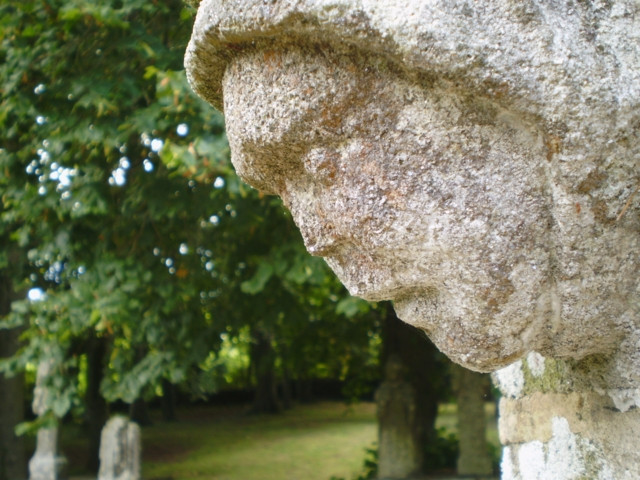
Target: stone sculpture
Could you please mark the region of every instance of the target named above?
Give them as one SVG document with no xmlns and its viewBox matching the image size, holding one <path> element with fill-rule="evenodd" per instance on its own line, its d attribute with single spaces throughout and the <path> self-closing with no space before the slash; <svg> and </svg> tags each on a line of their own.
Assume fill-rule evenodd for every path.
<svg viewBox="0 0 640 480">
<path fill-rule="evenodd" d="M 29 480 L 63 480 L 67 478 L 66 471 L 67 462 L 63 456 L 59 455 L 58 448 L 58 427 L 43 427 L 37 431 L 36 449 L 32 457 L 29 462 Z M 47 381 L 51 374 L 51 371 L 54 365 L 53 360 L 45 358 L 39 363 L 36 376 L 36 384 L 34 390 L 34 396 L 32 405 L 33 411 L 39 417 L 43 416 L 49 409 L 48 405 L 50 396 L 52 393 L 47 386 Z"/>
<path fill-rule="evenodd" d="M 257 189 L 282 196 L 302 232 L 308 251 L 323 256 L 352 293 L 370 300 L 391 299 L 400 318 L 426 331 L 437 346 L 456 362 L 476 371 L 492 371 L 519 361 L 496 376 L 506 396 L 502 406 L 503 441 L 510 445 L 504 461 L 504 478 L 526 478 L 527 452 L 551 458 L 554 446 L 575 442 L 578 457 L 564 476 L 543 477 L 553 466 L 542 467 L 540 478 L 569 478 L 577 472 L 598 472 L 593 478 L 634 478 L 640 475 L 640 454 L 627 444 L 640 430 L 640 374 L 639 194 L 640 122 L 640 4 L 634 0 L 557 1 L 425 0 L 410 2 L 371 0 L 202 0 L 186 56 L 187 75 L 195 91 L 225 113 L 233 161 L 239 174 Z M 594 427 L 601 408 L 612 414 L 604 422 L 623 421 L 628 427 L 622 438 Z M 558 415 L 538 416 L 532 394 L 555 406 Z M 580 410 L 580 419 L 562 416 L 568 403 Z M 545 428 L 522 430 L 527 420 Z"/>
<path fill-rule="evenodd" d="M 140 460 L 141 446 L 140 429 L 138 425 L 121 416 L 114 416 L 107 422 L 102 431 L 100 449 L 100 466 L 98 480 L 139 480 L 141 476 Z"/>
<path fill-rule="evenodd" d="M 378 427 L 378 478 L 382 480 L 404 479 L 420 472 L 422 457 L 421 447 L 418 435 L 417 425 L 415 425 L 416 395 L 411 385 L 403 379 L 403 366 L 401 361 L 398 357 L 392 356 L 387 359 L 385 367 L 385 378 L 376 392 Z"/>
</svg>

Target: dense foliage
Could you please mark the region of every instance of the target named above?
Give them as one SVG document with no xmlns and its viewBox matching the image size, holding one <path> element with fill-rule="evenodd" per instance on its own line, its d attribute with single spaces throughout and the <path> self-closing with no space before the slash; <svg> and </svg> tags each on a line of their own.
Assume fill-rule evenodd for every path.
<svg viewBox="0 0 640 480">
<path fill-rule="evenodd" d="M 142 394 L 155 395 L 162 380 L 192 385 L 195 390 L 216 389 L 200 378 L 206 369 L 225 370 L 225 353 L 234 345 L 255 341 L 255 332 L 264 332 L 274 352 L 273 366 L 291 377 L 322 374 L 343 377 L 375 371 L 378 338 L 368 305 L 348 296 L 321 260 L 308 257 L 290 218 L 277 200 L 263 196 L 240 182 L 230 166 L 222 116 L 191 93 L 182 70 L 182 57 L 190 33 L 193 10 L 178 0 L 5 0 L 0 7 L 0 267 L 12 280 L 14 291 L 30 292 L 30 298 L 17 301 L 0 327 L 25 326 L 20 354 L 0 364 L 2 371 L 13 372 L 34 366 L 42 357 L 56 360 L 56 375 L 48 380 L 57 393 L 49 406 L 57 418 L 79 405 L 86 387 L 87 355 L 97 339 L 107 344 L 102 372 L 101 393 L 107 398 L 131 402 Z"/>
</svg>

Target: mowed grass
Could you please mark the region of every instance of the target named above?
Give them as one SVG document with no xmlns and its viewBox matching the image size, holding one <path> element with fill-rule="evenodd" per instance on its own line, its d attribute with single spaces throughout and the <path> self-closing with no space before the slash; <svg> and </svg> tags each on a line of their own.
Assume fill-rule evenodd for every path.
<svg viewBox="0 0 640 480">
<path fill-rule="evenodd" d="M 245 407 L 192 406 L 179 409 L 177 422 L 162 422 L 159 412 L 151 412 L 155 424 L 142 428 L 143 480 L 329 480 L 333 476 L 350 480 L 362 472 L 367 449 L 374 445 L 377 435 L 375 404 L 360 403 L 349 407 L 339 402 L 323 402 L 309 405 L 301 405 L 277 415 L 250 415 Z M 62 429 L 62 448 L 68 460 L 72 478 L 90 478 L 84 468 L 87 456 L 86 438 L 77 425 L 64 425 Z M 436 426 L 445 429 L 449 433 L 457 433 L 457 407 L 452 404 L 440 405 Z M 495 403 L 486 403 L 487 436 L 492 445 L 498 446 L 495 416 Z"/>
<path fill-rule="evenodd" d="M 375 404 L 361 403 L 350 407 L 336 402 L 324 402 L 310 405 L 298 406 L 279 415 L 249 415 L 241 408 L 195 407 L 181 414 L 179 423 L 157 423 L 143 429 L 143 477 L 147 480 L 161 479 L 184 480 L 328 480 L 333 476 L 351 478 L 361 471 L 367 448 L 372 446 L 376 439 Z"/>
</svg>

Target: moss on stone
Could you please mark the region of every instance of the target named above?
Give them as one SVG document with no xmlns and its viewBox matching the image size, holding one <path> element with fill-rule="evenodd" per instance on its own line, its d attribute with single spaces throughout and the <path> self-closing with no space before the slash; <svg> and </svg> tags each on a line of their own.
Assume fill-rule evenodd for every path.
<svg viewBox="0 0 640 480">
<path fill-rule="evenodd" d="M 570 369 L 565 361 L 545 358 L 544 372 L 539 376 L 534 375 L 526 359 L 522 360 L 522 369 L 525 380 L 524 385 L 523 394 L 528 395 L 536 392 L 549 393 L 567 393 L 571 391 L 573 382 L 571 380 Z"/>
</svg>

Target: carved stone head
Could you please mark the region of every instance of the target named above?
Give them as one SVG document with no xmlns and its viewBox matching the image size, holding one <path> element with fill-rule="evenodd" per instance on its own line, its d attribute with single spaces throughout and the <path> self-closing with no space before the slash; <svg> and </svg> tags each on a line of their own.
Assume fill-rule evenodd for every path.
<svg viewBox="0 0 640 480">
<path fill-rule="evenodd" d="M 587 2 L 418 1 L 355 0 L 313 1 L 203 0 L 185 60 L 192 88 L 215 106 L 224 110 L 234 165 L 242 178 L 262 191 L 280 195 L 291 212 L 311 253 L 323 256 L 352 294 L 371 300 L 392 300 L 400 318 L 426 331 L 439 348 L 457 362 L 478 371 L 494 370 L 534 350 L 561 359 L 625 351 L 627 360 L 635 352 L 640 306 L 638 281 L 640 225 L 637 196 L 640 116 L 640 5 L 630 0 L 597 5 Z"/>
</svg>

